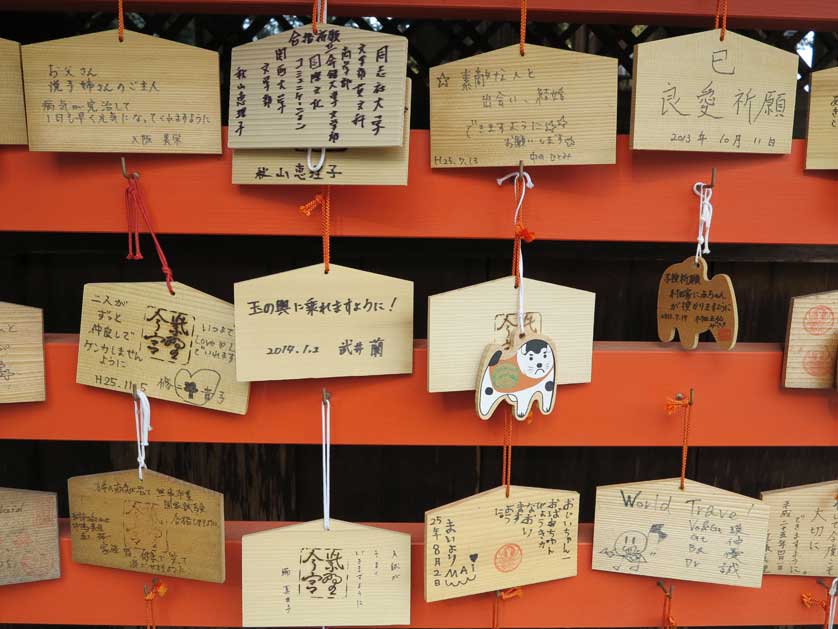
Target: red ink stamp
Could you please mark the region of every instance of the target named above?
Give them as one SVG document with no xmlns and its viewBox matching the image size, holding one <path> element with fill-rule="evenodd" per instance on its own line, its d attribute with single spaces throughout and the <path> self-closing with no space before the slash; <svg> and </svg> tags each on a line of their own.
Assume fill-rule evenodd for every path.
<svg viewBox="0 0 838 629">
<path fill-rule="evenodd" d="M 803 367 L 807 374 L 814 377 L 822 377 L 829 376 L 832 372 L 835 362 L 834 358 L 830 351 L 826 350 L 808 350 L 803 357 Z"/>
<path fill-rule="evenodd" d="M 821 336 L 831 331 L 834 324 L 834 314 L 831 307 L 821 304 L 810 308 L 805 315 L 803 325 L 807 333 L 816 336 Z"/>
<path fill-rule="evenodd" d="M 502 546 L 496 551 L 493 562 L 495 567 L 499 572 L 506 573 L 511 572 L 518 568 L 521 563 L 523 556 L 523 551 L 519 545 L 513 543 L 509 543 Z"/>
<path fill-rule="evenodd" d="M 36 508 L 33 513 L 34 522 L 34 526 L 37 527 L 49 526 L 55 522 L 55 512 L 52 505 L 44 505 Z"/>
</svg>

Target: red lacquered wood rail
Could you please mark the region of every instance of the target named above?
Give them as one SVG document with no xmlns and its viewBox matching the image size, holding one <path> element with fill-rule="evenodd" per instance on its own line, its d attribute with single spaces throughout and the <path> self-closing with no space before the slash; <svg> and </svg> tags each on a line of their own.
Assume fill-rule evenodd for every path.
<svg viewBox="0 0 838 629">
<path fill-rule="evenodd" d="M 617 23 L 713 26 L 714 4 L 705 0 L 589 0 L 528 0 L 529 20 L 592 23 Z M 516 19 L 519 9 L 519 0 L 332 0 L 329 4 L 329 14 L 344 16 L 383 16 L 449 19 Z M 729 5 L 729 27 L 834 30 L 838 27 L 838 9 L 832 0 L 737 0 Z M 289 0 L 279 3 L 272 0 L 131 0 L 130 11 L 171 13 L 291 14 L 310 15 L 311 3 L 304 0 Z M 0 9 L 13 10 L 115 11 L 113 0 L 3 0 Z"/>
<path fill-rule="evenodd" d="M 681 444 L 681 419 L 665 415 L 665 398 L 694 387 L 697 392 L 689 443 L 695 446 L 838 446 L 838 394 L 830 391 L 783 389 L 780 384 L 782 350 L 777 344 L 740 344 L 730 353 L 708 344 L 688 353 L 675 344 L 645 343 L 595 343 L 592 383 L 559 387 L 556 411 L 546 419 L 537 415 L 533 424 L 515 426 L 515 445 L 556 446 L 676 446 Z M 475 414 L 472 392 L 428 393 L 426 389 L 427 353 L 424 342 L 415 343 L 413 375 L 253 383 L 248 414 L 240 416 L 151 399 L 154 416 L 153 442 L 198 442 L 320 444 L 320 404 L 321 388 L 327 386 L 333 397 L 333 443 L 383 445 L 501 445 L 503 438 L 500 418 L 482 422 Z M 0 439 L 133 441 L 136 437 L 130 396 L 74 383 L 78 348 L 75 335 L 48 335 L 46 346 L 47 402 L 0 405 Z"/>
<path fill-rule="evenodd" d="M 583 524 L 580 528 L 577 577 L 524 587 L 524 597 L 503 604 L 503 628 L 658 626 L 663 599 L 654 579 L 591 570 L 593 525 Z M 142 586 L 151 580 L 149 575 L 72 563 L 68 526 L 63 521 L 61 531 L 62 579 L 0 588 L 0 623 L 103 625 L 144 625 L 145 606 Z M 680 626 L 785 625 L 822 624 L 822 610 L 805 608 L 801 602 L 801 592 L 824 595 L 813 578 L 777 576 L 766 576 L 761 589 L 742 588 L 677 581 L 673 609 Z M 241 535 L 283 525 L 269 522 L 228 522 L 226 548 L 227 580 L 224 585 L 177 579 L 165 579 L 170 591 L 155 603 L 155 617 L 160 626 L 241 627 Z M 411 627 L 449 629 L 491 627 L 493 593 L 427 604 L 423 599 L 423 545 L 421 524 L 379 524 L 385 528 L 411 533 L 413 538 L 411 564 Z"/>
<path fill-rule="evenodd" d="M 719 243 L 838 244 L 838 171 L 804 171 L 805 142 L 797 139 L 789 156 L 772 156 L 630 151 L 627 136 L 618 136 L 617 165 L 544 167 L 530 169 L 537 187 L 526 196 L 527 225 L 543 240 L 694 242 L 698 209 L 691 185 L 697 181 L 707 181 L 712 167 L 717 167 L 719 178 L 714 197 L 713 241 Z M 430 169 L 428 131 L 412 131 L 408 187 L 334 187 L 332 193 L 332 235 L 345 236 L 461 238 L 510 238 L 511 192 L 498 186 L 495 178 L 510 169 Z M 138 173 L 157 233 L 319 235 L 319 220 L 301 215 L 298 205 L 312 199 L 316 186 L 240 186 L 231 184 L 231 152 L 227 148 L 222 156 L 131 156 L 128 161 L 129 169 Z M 125 232 L 124 186 L 119 159 L 116 155 L 35 153 L 23 147 L 1 147 L 0 152 L 0 231 Z"/>
</svg>

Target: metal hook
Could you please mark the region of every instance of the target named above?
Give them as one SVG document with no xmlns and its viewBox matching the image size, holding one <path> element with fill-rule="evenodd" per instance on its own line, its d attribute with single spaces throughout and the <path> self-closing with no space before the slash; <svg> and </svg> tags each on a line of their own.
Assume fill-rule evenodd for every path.
<svg viewBox="0 0 838 629">
<path fill-rule="evenodd" d="M 139 401 L 140 399 L 138 393 L 138 389 L 136 384 L 132 384 L 132 396 L 135 401 Z"/>
<path fill-rule="evenodd" d="M 522 160 L 519 161 L 518 174 L 519 178 L 523 179 L 524 175 L 524 164 Z"/>
<path fill-rule="evenodd" d="M 670 584 L 668 591 L 666 587 L 662 580 L 658 580 L 657 585 L 664 593 L 668 598 L 672 598 L 674 590 L 674 585 Z"/>
<path fill-rule="evenodd" d="M 817 578 L 819 579 L 816 579 L 817 584 L 821 585 L 825 589 L 829 592 L 830 590 L 830 586 L 826 584 L 822 578 Z"/>
<path fill-rule="evenodd" d="M 331 396 L 331 394 L 327 389 L 323 388 L 322 391 L 322 401 L 324 405 L 330 402 Z"/>
<path fill-rule="evenodd" d="M 711 172 L 711 183 L 708 185 L 703 186 L 706 188 L 712 189 L 714 188 L 716 184 L 717 170 L 715 167 L 712 167 Z"/>
<path fill-rule="evenodd" d="M 126 159 L 123 157 L 121 157 L 121 164 L 122 174 L 124 178 L 129 179 L 134 179 L 139 180 L 140 176 L 138 172 L 134 172 L 129 175 L 127 171 L 126 163 Z"/>
<path fill-rule="evenodd" d="M 690 388 L 689 400 L 689 404 L 691 407 L 694 403 L 694 388 Z M 675 395 L 675 399 L 679 401 L 683 400 L 685 397 L 683 393 L 678 393 Z"/>
<path fill-rule="evenodd" d="M 316 166 L 313 166 L 311 161 L 312 155 L 312 148 L 307 148 L 307 163 L 308 169 L 312 172 L 317 172 L 321 170 L 325 162 L 326 152 L 325 146 L 320 149 L 320 155 L 319 160 Z"/>
</svg>

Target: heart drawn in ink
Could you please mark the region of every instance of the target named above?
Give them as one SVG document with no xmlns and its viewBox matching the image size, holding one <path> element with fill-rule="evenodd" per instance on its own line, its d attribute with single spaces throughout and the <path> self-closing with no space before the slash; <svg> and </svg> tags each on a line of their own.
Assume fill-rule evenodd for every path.
<svg viewBox="0 0 838 629">
<path fill-rule="evenodd" d="M 221 380 L 220 372 L 210 369 L 200 369 L 192 372 L 182 367 L 177 373 L 175 379 L 175 389 L 178 397 L 185 402 L 193 405 L 202 406 L 206 405 L 215 395 Z"/>
</svg>

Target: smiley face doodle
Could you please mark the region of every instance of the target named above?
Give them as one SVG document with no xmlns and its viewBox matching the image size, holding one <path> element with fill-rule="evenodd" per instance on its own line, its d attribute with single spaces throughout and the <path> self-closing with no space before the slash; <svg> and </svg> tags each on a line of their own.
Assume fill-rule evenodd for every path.
<svg viewBox="0 0 838 629">
<path fill-rule="evenodd" d="M 669 536 L 663 532 L 663 524 L 653 524 L 648 533 L 638 530 L 626 530 L 619 534 L 611 547 L 603 548 L 599 553 L 611 558 L 618 558 L 618 562 L 614 566 L 615 571 L 621 571 L 625 561 L 628 565 L 627 570 L 631 572 L 639 572 L 642 564 L 648 563 L 647 556 L 652 557 L 657 552 L 649 549 L 649 537 L 656 533 L 658 544 Z"/>
</svg>

